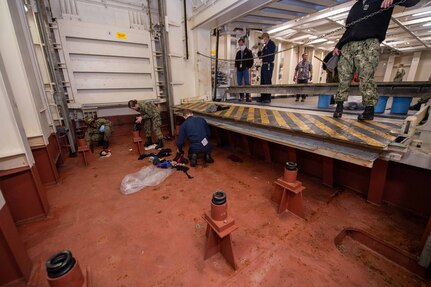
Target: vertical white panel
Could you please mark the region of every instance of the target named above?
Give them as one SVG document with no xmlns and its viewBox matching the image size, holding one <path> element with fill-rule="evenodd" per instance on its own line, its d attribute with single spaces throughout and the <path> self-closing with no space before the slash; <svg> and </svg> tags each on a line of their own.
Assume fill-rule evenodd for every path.
<svg viewBox="0 0 431 287">
<path fill-rule="evenodd" d="M 17 127 L 15 118 L 12 111 L 11 106 L 7 92 L 4 83 L 3 76 L 0 72 L 0 136 L 0 158 L 3 158 L 17 155 L 26 153 Z"/>
<path fill-rule="evenodd" d="M 388 82 L 392 80 L 391 75 L 392 77 L 392 72 L 395 60 L 395 55 L 390 55 L 388 60 L 387 62 L 386 69 L 383 81 Z"/>
<path fill-rule="evenodd" d="M 36 108 L 24 66 L 23 60 L 20 53 L 20 49 L 15 35 L 15 31 L 7 2 L 5 1 L 0 1 L 0 51 L 5 63 L 6 70 L 9 76 L 9 80 L 13 91 L 18 108 L 24 127 L 27 137 L 39 137 L 43 135 L 42 128 L 38 116 L 39 112 Z"/>
<path fill-rule="evenodd" d="M 207 58 L 197 56 L 196 53 L 198 51 L 206 55 L 210 55 L 210 29 L 197 28 L 192 31 L 188 34 L 192 36 L 193 41 L 189 41 L 189 50 L 190 58 L 189 62 L 195 63 L 190 68 L 193 76 L 190 79 L 190 85 L 194 85 L 195 89 L 193 94 L 192 92 L 190 96 L 195 97 L 199 97 L 207 100 L 211 99 L 211 60 Z M 175 98 L 175 104 L 179 103 L 180 99 Z"/>
<path fill-rule="evenodd" d="M 2 209 L 5 204 L 5 201 L 1 191 L 0 189 L 0 211 Z"/>
<path fill-rule="evenodd" d="M 415 52 L 413 56 L 413 59 L 411 63 L 410 69 L 408 74 L 407 81 L 415 81 L 416 72 L 417 72 L 420 61 L 421 55 L 422 52 Z"/>
<path fill-rule="evenodd" d="M 30 165 L 31 167 L 34 163 L 34 159 L 22 125 L 21 119 L 19 115 L 10 83 L 9 76 L 6 72 L 5 66 L 2 55 L 0 53 L 0 123 L 1 121 L 0 130 L 0 156 L 0 170 L 7 170 Z"/>
</svg>

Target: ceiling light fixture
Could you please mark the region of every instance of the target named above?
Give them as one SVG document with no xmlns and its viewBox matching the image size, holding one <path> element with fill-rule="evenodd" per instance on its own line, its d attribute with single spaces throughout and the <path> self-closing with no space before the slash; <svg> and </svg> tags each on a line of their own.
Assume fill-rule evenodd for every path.
<svg viewBox="0 0 431 287">
<path fill-rule="evenodd" d="M 316 16 L 317 16 L 315 20 L 319 20 L 342 13 L 347 12 L 351 9 L 351 5 L 350 4 L 345 7 L 344 7 L 337 9 L 329 8 L 319 12 L 325 12 L 321 14 L 316 14 Z M 291 21 L 290 21 L 285 24 L 281 26 L 275 28 L 268 31 L 269 34 L 273 34 L 282 31 L 293 27 L 294 26 Z M 298 22 L 302 18 L 294 20 L 294 22 Z M 347 4 L 349 3 L 344 3 Z"/>
<path fill-rule="evenodd" d="M 411 15 L 414 17 L 425 15 L 431 13 L 431 11 L 427 11 L 418 13 Z"/>
</svg>

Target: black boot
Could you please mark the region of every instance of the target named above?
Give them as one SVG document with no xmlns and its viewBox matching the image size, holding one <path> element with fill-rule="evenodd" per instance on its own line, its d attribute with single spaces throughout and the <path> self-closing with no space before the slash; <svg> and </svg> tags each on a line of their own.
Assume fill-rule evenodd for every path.
<svg viewBox="0 0 431 287">
<path fill-rule="evenodd" d="M 197 155 L 198 154 L 194 153 L 189 155 L 190 165 L 191 167 L 195 167 L 197 163 Z"/>
<path fill-rule="evenodd" d="M 159 139 L 156 147 L 155 148 L 155 149 L 159 149 L 163 148 L 163 143 L 162 139 Z"/>
<path fill-rule="evenodd" d="M 151 137 L 147 137 L 147 140 L 144 145 L 146 147 L 153 145 L 152 138 Z"/>
<path fill-rule="evenodd" d="M 372 120 L 374 119 L 374 106 L 366 106 L 364 112 L 358 116 L 358 119 L 359 121 Z"/>
<path fill-rule="evenodd" d="M 333 115 L 334 118 L 340 118 L 342 117 L 343 109 L 343 102 L 337 102 L 336 110 L 335 111 Z"/>
<path fill-rule="evenodd" d="M 205 159 L 206 163 L 214 163 L 214 161 L 210 154 L 211 153 L 207 153 L 205 156 Z"/>
</svg>

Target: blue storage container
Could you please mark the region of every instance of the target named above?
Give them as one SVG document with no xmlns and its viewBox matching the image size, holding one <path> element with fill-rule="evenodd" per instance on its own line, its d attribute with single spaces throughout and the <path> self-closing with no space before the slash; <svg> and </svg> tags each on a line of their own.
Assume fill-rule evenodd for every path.
<svg viewBox="0 0 431 287">
<path fill-rule="evenodd" d="M 379 96 L 377 104 L 375 106 L 375 113 L 384 113 L 386 108 L 387 102 L 389 97 L 387 96 Z"/>
<path fill-rule="evenodd" d="M 318 100 L 318 108 L 329 108 L 330 102 L 332 95 L 319 95 Z"/>
<path fill-rule="evenodd" d="M 411 103 L 412 102 L 412 98 L 410 97 L 394 97 L 391 109 L 391 113 L 396 114 L 407 114 Z"/>
</svg>

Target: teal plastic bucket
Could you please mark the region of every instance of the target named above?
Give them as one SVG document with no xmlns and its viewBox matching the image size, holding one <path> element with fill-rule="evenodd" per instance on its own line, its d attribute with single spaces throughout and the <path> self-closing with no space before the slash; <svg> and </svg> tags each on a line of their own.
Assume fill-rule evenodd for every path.
<svg viewBox="0 0 431 287">
<path fill-rule="evenodd" d="M 319 95 L 318 100 L 318 108 L 329 108 L 330 102 L 332 95 Z"/>
<path fill-rule="evenodd" d="M 407 114 L 411 103 L 412 102 L 412 98 L 410 97 L 394 97 L 391 109 L 391 113 L 394 114 Z"/>
<path fill-rule="evenodd" d="M 377 104 L 375 105 L 374 112 L 377 113 L 384 113 L 386 108 L 387 102 L 389 97 L 387 96 L 379 96 Z"/>
</svg>

